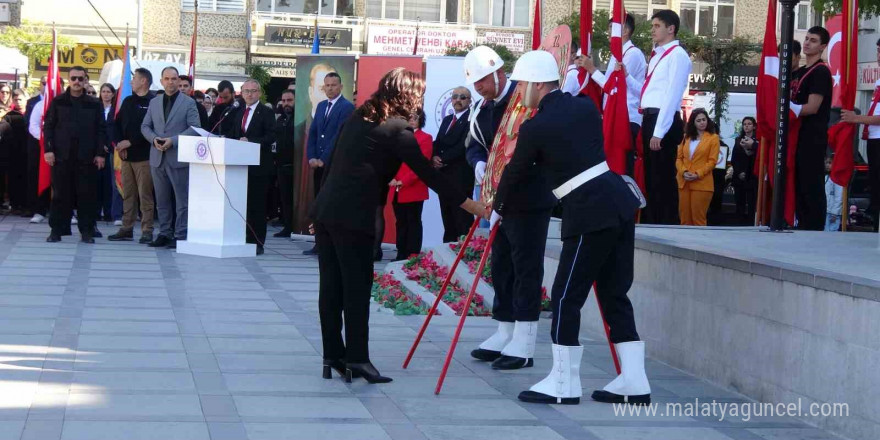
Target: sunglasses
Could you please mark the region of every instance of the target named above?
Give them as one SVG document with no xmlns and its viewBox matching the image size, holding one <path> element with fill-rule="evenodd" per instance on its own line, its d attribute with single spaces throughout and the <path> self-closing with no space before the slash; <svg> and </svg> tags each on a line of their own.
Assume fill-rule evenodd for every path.
<svg viewBox="0 0 880 440">
<path fill-rule="evenodd" d="M 466 100 L 470 99 L 470 96 L 469 95 L 459 94 L 454 94 L 450 97 L 454 100 L 456 99 L 461 100 Z"/>
<path fill-rule="evenodd" d="M 85 77 L 83 76 L 72 76 L 68 79 L 72 82 L 80 82 L 85 81 Z"/>
</svg>

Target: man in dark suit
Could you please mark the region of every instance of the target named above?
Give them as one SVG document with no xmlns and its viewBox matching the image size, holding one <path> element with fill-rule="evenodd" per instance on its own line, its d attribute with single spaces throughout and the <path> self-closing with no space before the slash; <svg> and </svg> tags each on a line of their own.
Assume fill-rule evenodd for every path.
<svg viewBox="0 0 880 440">
<path fill-rule="evenodd" d="M 280 103 L 281 114 L 276 121 L 275 126 L 276 147 L 275 158 L 282 213 L 283 229 L 273 235 L 277 237 L 290 237 L 293 230 L 293 197 L 294 171 L 294 111 L 295 95 L 293 89 L 287 89 L 282 92 Z"/>
<path fill-rule="evenodd" d="M 105 164 L 106 127 L 103 120 L 103 106 L 97 98 L 85 94 L 86 76 L 84 67 L 76 66 L 69 70 L 70 88 L 54 99 L 46 112 L 44 120 L 45 161 L 52 167 L 51 174 L 53 197 L 51 203 L 50 225 L 52 230 L 46 242 L 57 242 L 61 240 L 61 235 L 69 228 L 75 195 L 79 211 L 78 225 L 83 243 L 94 243 L 93 235 L 96 229 L 96 201 L 97 173 Z"/>
<path fill-rule="evenodd" d="M 244 105 L 240 98 L 235 96 L 234 87 L 231 82 L 227 80 L 222 80 L 218 85 L 219 92 L 218 101 L 215 105 L 211 115 L 208 120 L 208 125 L 205 129 L 216 134 L 227 133 L 232 129 L 233 125 L 231 116 L 235 109 L 229 107 L 234 107 L 234 102 L 239 100 L 239 107 Z"/>
<path fill-rule="evenodd" d="M 242 84 L 241 92 L 245 102 L 245 106 L 237 111 L 232 118 L 232 129 L 226 133 L 227 137 L 260 144 L 260 164 L 249 166 L 248 177 L 246 220 L 246 241 L 257 245 L 257 255 L 263 254 L 267 228 L 266 205 L 266 194 L 269 184 L 269 180 L 274 174 L 272 146 L 275 141 L 275 121 L 274 112 L 259 101 L 262 95 L 261 85 L 255 80 L 249 79 Z"/>
<path fill-rule="evenodd" d="M 650 403 L 650 389 L 644 368 L 644 344 L 636 331 L 632 306 L 626 294 L 633 283 L 634 219 L 643 197 L 636 197 L 622 177 L 610 171 L 605 160 L 600 116 L 592 101 L 573 97 L 559 90 L 558 66 L 553 56 L 544 50 L 525 53 L 518 61 L 511 77 L 527 83 L 523 106 L 539 109 L 534 117 L 521 125 L 516 149 L 501 178 L 494 201 L 492 223 L 507 221 L 506 214 L 514 195 L 536 167 L 552 184 L 554 196 L 563 202 L 562 231 L 563 246 L 551 296 L 553 316 L 551 330 L 553 362 L 550 375 L 518 396 L 520 400 L 536 403 L 578 404 L 582 393 L 579 372 L 583 349 L 578 339 L 581 309 L 594 282 L 599 301 L 610 328 L 610 337 L 618 353 L 622 374 L 602 390 L 593 393 L 593 400 L 615 403 Z"/>
<path fill-rule="evenodd" d="M 469 108 L 471 101 L 471 92 L 465 87 L 459 87 L 453 90 L 452 101 L 454 113 L 445 117 L 442 122 L 433 145 L 432 165 L 456 184 L 467 194 L 472 194 L 474 181 L 473 173 L 465 158 L 465 142 L 468 132 Z M 440 207 L 444 229 L 443 242 L 455 242 L 462 235 L 466 235 L 475 218 L 455 205 L 455 200 L 440 198 Z"/>
<path fill-rule="evenodd" d="M 195 99 L 193 85 L 191 77 L 182 74 L 179 78 L 179 83 L 178 87 L 180 92 Z M 207 110 L 201 104 L 201 102 L 196 102 L 198 103 L 197 108 L 199 115 L 201 127 L 205 127 L 208 123 L 208 119 Z"/>
<path fill-rule="evenodd" d="M 188 163 L 178 161 L 178 139 L 181 134 L 187 134 L 190 127 L 200 127 L 199 116 L 194 99 L 179 92 L 178 85 L 179 78 L 177 69 L 170 66 L 163 69 L 161 82 L 165 93 L 154 98 L 150 103 L 141 127 L 142 135 L 151 143 L 150 156 L 151 175 L 155 190 L 156 206 L 158 210 L 160 231 L 158 237 L 148 246 L 153 247 L 168 247 L 176 250 L 176 240 L 185 240 L 187 235 L 189 171 Z M 172 208 L 177 212 L 173 230 L 171 225 L 175 214 Z"/>
<path fill-rule="evenodd" d="M 354 105 L 342 96 L 342 81 L 340 75 L 335 72 L 330 72 L 325 76 L 323 90 L 328 99 L 319 103 L 309 129 L 307 140 L 307 156 L 309 160 L 309 165 L 313 172 L 315 196 L 319 192 L 325 169 L 329 166 L 330 160 L 335 142 L 342 126 L 354 111 Z M 317 255 L 317 250 L 314 246 L 311 250 L 304 251 L 304 255 Z"/>
<path fill-rule="evenodd" d="M 507 202 L 507 218 L 499 228 L 492 246 L 491 268 L 495 293 L 492 318 L 499 322 L 498 330 L 471 353 L 473 358 L 491 362 L 494 369 L 506 370 L 532 367 L 540 308 L 543 277 L 543 259 L 551 212 L 556 203 L 546 182 L 535 167 L 531 167 Z M 501 69 L 503 61 L 493 50 L 485 46 L 479 46 L 467 54 L 465 61 L 466 76 L 483 99 L 475 105 L 476 114 L 471 116 L 470 142 L 466 153 L 469 164 L 474 167 L 476 180 L 482 182 L 491 148 L 502 118 L 516 87 L 516 82 L 508 80 Z"/>
</svg>

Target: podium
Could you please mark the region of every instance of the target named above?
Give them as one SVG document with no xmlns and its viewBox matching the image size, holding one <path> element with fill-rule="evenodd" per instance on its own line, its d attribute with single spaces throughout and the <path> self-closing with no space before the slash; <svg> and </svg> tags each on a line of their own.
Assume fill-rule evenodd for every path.
<svg viewBox="0 0 880 440">
<path fill-rule="evenodd" d="M 178 145 L 178 162 L 189 162 L 188 217 L 187 240 L 177 242 L 177 253 L 219 258 L 252 257 L 256 256 L 256 245 L 245 243 L 248 175 L 248 166 L 260 164 L 260 144 L 212 136 L 188 136 L 180 135 Z"/>
</svg>

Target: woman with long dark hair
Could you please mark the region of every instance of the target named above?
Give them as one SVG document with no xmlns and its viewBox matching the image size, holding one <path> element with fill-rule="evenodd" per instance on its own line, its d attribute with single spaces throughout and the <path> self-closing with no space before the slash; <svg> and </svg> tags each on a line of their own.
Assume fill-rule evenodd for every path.
<svg viewBox="0 0 880 440">
<path fill-rule="evenodd" d="M 377 92 L 351 115 L 339 134 L 329 170 L 325 171 L 324 183 L 309 213 L 314 223 L 320 271 L 319 308 L 323 343 L 324 377 L 331 378 L 331 369 L 344 374 L 348 382 L 354 377 L 363 377 L 370 383 L 389 383 L 392 379 L 381 375 L 369 360 L 369 307 L 373 268 L 375 229 L 375 213 L 381 197 L 403 162 L 407 164 L 418 177 L 437 193 L 460 202 L 462 208 L 475 215 L 483 215 L 486 210 L 485 204 L 470 199 L 442 176 L 423 155 L 407 121 L 422 108 L 425 84 L 420 75 L 397 67 L 380 80 Z"/>
<path fill-rule="evenodd" d="M 115 138 L 113 130 L 115 126 L 115 104 L 117 91 L 113 85 L 109 83 L 101 84 L 98 98 L 102 101 L 104 112 L 104 120 L 107 136 L 107 143 L 104 147 L 107 161 L 105 167 L 98 172 L 98 189 L 97 220 L 116 221 L 121 225 L 122 211 L 122 199 L 116 187 L 114 165 L 114 149 L 111 140 Z"/>
<path fill-rule="evenodd" d="M 755 161 L 759 151 L 759 142 L 756 136 L 757 124 L 755 118 L 748 116 L 743 119 L 740 134 L 735 140 L 732 154 L 733 176 L 733 184 L 735 192 L 737 221 L 744 225 L 754 224 L 756 210 L 757 186 L 758 182 L 754 172 Z"/>
<path fill-rule="evenodd" d="M 707 212 L 714 193 L 714 183 L 713 174 L 720 151 L 720 140 L 714 122 L 710 119 L 706 110 L 701 107 L 692 111 L 685 130 L 685 137 L 679 146 L 676 162 L 676 175 L 679 191 L 679 212 L 681 225 L 707 226 Z"/>
</svg>

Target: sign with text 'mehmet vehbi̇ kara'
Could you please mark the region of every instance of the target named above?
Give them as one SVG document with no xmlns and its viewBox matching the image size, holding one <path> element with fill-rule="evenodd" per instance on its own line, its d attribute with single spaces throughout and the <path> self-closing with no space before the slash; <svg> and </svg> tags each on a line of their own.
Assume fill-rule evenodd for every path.
<svg viewBox="0 0 880 440">
<path fill-rule="evenodd" d="M 369 25 L 368 36 L 367 54 L 385 54 L 412 55 L 415 46 L 416 26 L 391 26 Z M 475 42 L 476 36 L 474 31 L 453 29 L 436 29 L 422 27 L 417 30 L 419 41 L 416 55 L 439 56 L 445 55 L 448 48 L 453 47 L 463 48 L 470 44 Z"/>
</svg>

